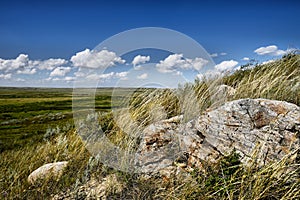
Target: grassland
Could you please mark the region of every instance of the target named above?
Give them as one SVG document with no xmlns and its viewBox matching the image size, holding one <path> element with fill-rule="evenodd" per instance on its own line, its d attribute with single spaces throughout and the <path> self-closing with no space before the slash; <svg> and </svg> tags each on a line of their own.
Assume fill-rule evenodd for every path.
<svg viewBox="0 0 300 200">
<path fill-rule="evenodd" d="M 175 176 L 168 179 L 155 178 L 143 179 L 134 174 L 129 174 L 106 167 L 86 150 L 81 139 L 76 133 L 74 128 L 72 108 L 72 89 L 15 88 L 0 88 L 0 193 L 0 199 L 49 199 L 55 194 L 77 193 L 76 199 L 84 199 L 88 197 L 80 193 L 80 187 L 92 179 L 101 181 L 103 177 L 112 174 L 116 175 L 118 183 L 113 184 L 106 194 L 111 199 L 265 199 L 300 199 L 300 180 L 299 163 L 289 163 L 287 158 L 260 168 L 254 163 L 250 166 L 240 166 L 239 157 L 234 152 L 229 156 L 223 158 L 216 164 L 203 163 L 206 173 L 197 170 L 191 173 L 186 177 Z M 300 105 L 300 55 L 292 54 L 270 63 L 261 65 L 247 65 L 234 73 L 225 75 L 221 82 L 236 88 L 236 93 L 227 100 L 243 98 L 266 98 L 286 101 Z M 182 101 L 169 90 L 140 89 L 132 94 L 129 100 L 130 118 L 138 122 L 139 126 L 143 127 L 152 122 L 160 119 L 160 115 L 152 114 L 158 104 L 166 111 L 166 118 L 180 114 L 179 106 Z M 112 88 L 97 89 L 95 96 L 95 109 L 103 114 L 99 116 L 99 122 L 111 140 L 116 144 L 125 146 L 129 139 L 126 135 L 114 121 L 111 110 L 115 107 L 131 93 L 133 89 L 119 89 L 116 104 L 111 104 Z M 31 186 L 27 181 L 28 175 L 35 169 L 46 163 L 65 160 L 69 161 L 66 171 L 59 180 L 45 180 Z M 195 83 L 188 84 L 180 87 L 181 95 L 192 89 L 196 94 L 195 100 L 199 106 L 200 112 L 213 104 L 209 96 L 209 87 L 202 81 L 196 79 Z M 119 113 L 120 122 L 126 127 L 128 121 L 128 117 Z M 122 191 L 117 190 L 115 185 L 122 185 Z M 288 173 L 281 173 L 286 169 L 293 169 Z"/>
<path fill-rule="evenodd" d="M 24 146 L 26 144 L 32 144 L 41 141 L 47 129 L 51 128 L 55 128 L 72 120 L 72 90 L 68 89 L 54 89 L 32 88 L 0 88 L 0 151 L 4 151 L 9 149 L 13 149 Z"/>
<path fill-rule="evenodd" d="M 46 132 L 58 128 L 65 131 L 74 126 L 72 108 L 72 98 L 73 88 L 8 88 L 2 87 L 0 90 L 0 152 L 10 149 L 14 149 L 25 145 L 43 141 Z M 86 105 L 85 110 L 89 106 L 94 106 L 95 112 L 109 112 L 111 109 L 111 99 L 113 88 L 101 88 L 99 89 L 89 89 L 94 96 L 94 105 Z M 133 89 L 125 89 L 119 89 L 118 95 L 121 95 L 120 100 L 128 93 L 132 92 Z M 76 99 L 81 101 L 81 98 Z"/>
</svg>

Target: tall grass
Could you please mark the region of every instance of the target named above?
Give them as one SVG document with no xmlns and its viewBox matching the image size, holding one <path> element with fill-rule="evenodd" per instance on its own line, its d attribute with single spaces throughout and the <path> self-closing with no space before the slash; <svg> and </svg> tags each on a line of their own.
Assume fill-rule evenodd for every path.
<svg viewBox="0 0 300 200">
<path fill-rule="evenodd" d="M 259 168 L 254 161 L 246 165 L 241 165 L 238 154 L 234 152 L 222 158 L 215 164 L 203 161 L 203 169 L 196 169 L 191 172 L 180 173 L 169 177 L 154 177 L 149 178 L 112 169 L 101 164 L 99 158 L 93 156 L 85 149 L 85 144 L 73 128 L 69 130 L 59 134 L 55 129 L 55 134 L 49 133 L 43 142 L 24 146 L 20 148 L 5 151 L 0 154 L 0 199 L 48 199 L 57 194 L 62 197 L 68 194 L 70 199 L 98 198 L 100 196 L 86 187 L 82 193 L 83 186 L 89 185 L 93 179 L 93 185 L 100 185 L 104 177 L 111 181 L 111 188 L 106 191 L 105 195 L 112 199 L 261 199 L 300 199 L 300 161 L 299 156 L 292 163 L 290 157 L 297 157 L 297 152 L 293 152 L 282 159 Z M 214 89 L 221 84 L 225 84 L 235 88 L 236 93 L 221 102 L 242 98 L 266 98 L 286 101 L 300 105 L 300 55 L 293 54 L 270 63 L 247 67 L 226 75 L 217 81 L 208 82 L 197 80 L 193 83 L 180 86 L 178 90 L 167 89 L 147 90 L 136 92 L 130 98 L 128 107 L 116 109 L 112 112 L 100 114 L 98 120 L 104 133 L 113 144 L 132 152 L 138 143 L 139 134 L 144 127 L 154 122 L 182 114 L 186 116 L 185 120 L 189 120 L 217 103 L 212 97 Z M 27 181 L 28 175 L 34 170 L 44 164 L 59 161 L 70 161 L 63 175 L 59 180 L 50 179 L 42 180 L 34 185 L 30 185 Z M 253 161 L 257 152 L 253 152 Z M 120 186 L 117 190 L 114 186 Z"/>
<path fill-rule="evenodd" d="M 265 64 L 261 64 L 249 69 L 242 69 L 237 71 L 233 74 L 223 78 L 223 83 L 233 87 L 236 89 L 236 93 L 232 99 L 247 98 L 265 98 L 285 101 L 300 105 L 300 55 L 294 54 L 285 56 L 284 58 Z"/>
<path fill-rule="evenodd" d="M 53 140 L 45 142 L 41 144 L 29 145 L 22 148 L 11 151 L 5 151 L 1 153 L 0 166 L 1 171 L 0 174 L 0 184 L 1 198 L 16 199 L 40 199 L 48 196 L 52 193 L 63 189 L 62 186 L 67 187 L 70 185 L 74 184 L 76 178 L 79 177 L 77 172 L 82 170 L 85 166 L 86 161 L 88 160 L 89 154 L 81 141 L 80 137 L 73 133 L 69 132 L 68 134 L 64 134 L 57 136 Z M 32 186 L 27 182 L 28 175 L 34 170 L 44 164 L 59 161 L 63 161 L 66 160 L 71 161 L 66 174 L 62 178 L 60 183 L 54 180 L 49 180 L 39 184 Z"/>
</svg>

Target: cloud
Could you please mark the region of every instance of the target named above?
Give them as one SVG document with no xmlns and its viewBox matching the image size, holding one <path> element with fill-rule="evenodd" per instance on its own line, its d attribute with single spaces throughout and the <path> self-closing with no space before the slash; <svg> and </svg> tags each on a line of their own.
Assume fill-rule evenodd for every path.
<svg viewBox="0 0 300 200">
<path fill-rule="evenodd" d="M 123 80 L 125 80 L 127 78 L 128 72 L 109 72 L 111 73 L 99 74 L 95 73 L 87 75 L 86 76 L 87 79 L 90 80 L 106 80 L 115 78 L 119 78 Z"/>
<path fill-rule="evenodd" d="M 142 74 L 138 76 L 137 75 L 137 79 L 142 79 L 143 80 L 148 78 L 148 74 L 146 73 L 144 73 Z"/>
<path fill-rule="evenodd" d="M 135 66 L 141 64 L 143 64 L 150 61 L 150 56 L 146 56 L 139 55 L 135 56 L 132 62 L 133 65 Z"/>
<path fill-rule="evenodd" d="M 177 70 L 182 69 L 186 70 L 191 69 L 200 70 L 204 65 L 208 63 L 208 61 L 202 58 L 195 57 L 197 58 L 193 59 L 185 59 L 183 58 L 183 54 L 173 54 L 162 60 L 157 64 L 156 65 L 157 70 L 160 72 L 165 73 L 169 73 L 179 71 Z"/>
<path fill-rule="evenodd" d="M 92 78 L 93 80 L 100 79 L 115 78 L 119 78 L 123 79 L 127 78 L 127 76 L 129 72 L 125 71 L 121 72 L 112 72 L 104 74 L 99 74 L 95 73 L 95 71 L 88 69 L 79 68 L 77 72 L 74 72 L 75 77 L 79 78 L 86 77 Z"/>
<path fill-rule="evenodd" d="M 72 77 L 68 76 L 64 78 L 64 80 L 70 82 L 70 81 L 74 81 L 75 79 L 75 77 Z"/>
<path fill-rule="evenodd" d="M 0 79 L 2 79 L 6 80 L 11 79 L 12 75 L 11 73 L 7 74 L 0 74 Z"/>
<path fill-rule="evenodd" d="M 67 77 L 58 78 L 60 77 L 56 77 L 52 78 L 54 77 L 50 77 L 44 80 L 48 81 L 66 81 L 68 83 L 75 80 L 76 78 L 77 77 L 65 76 Z"/>
<path fill-rule="evenodd" d="M 17 58 L 13 59 L 9 59 L 5 60 L 0 58 L 0 70 L 3 71 L 7 72 L 11 72 L 15 71 L 18 74 L 27 74 L 25 75 L 35 74 L 37 71 L 37 69 L 44 70 L 44 69 L 48 70 L 52 70 L 55 68 L 60 67 L 67 64 L 68 62 L 67 60 L 61 59 L 55 59 L 51 58 L 47 60 L 39 61 L 41 60 L 30 60 L 28 55 L 24 54 L 20 54 Z"/>
<path fill-rule="evenodd" d="M 268 60 L 261 63 L 263 64 L 267 64 L 277 61 L 272 59 L 270 60 Z"/>
<path fill-rule="evenodd" d="M 249 61 L 251 59 L 247 57 L 245 57 L 241 60 L 245 61 Z"/>
<path fill-rule="evenodd" d="M 223 52 L 219 53 L 220 54 L 216 53 L 210 54 L 210 55 L 212 58 L 220 56 L 224 56 L 228 54 L 224 52 Z"/>
<path fill-rule="evenodd" d="M 117 74 L 116 72 L 116 77 L 119 78 L 126 78 L 128 74 L 128 72 L 118 72 Z"/>
<path fill-rule="evenodd" d="M 202 58 L 200 58 L 196 57 L 195 59 L 186 59 L 189 64 L 192 64 L 186 69 L 193 68 L 196 70 L 200 70 L 204 65 L 208 63 L 208 61 Z"/>
<path fill-rule="evenodd" d="M 125 63 L 125 60 L 123 60 L 119 57 L 113 52 L 106 50 L 97 51 L 86 49 L 85 50 L 77 53 L 73 56 L 71 57 L 71 61 L 75 67 L 83 67 L 97 69 L 103 69 L 114 65 L 118 63 L 122 63 L 121 64 Z"/>
<path fill-rule="evenodd" d="M 71 71 L 71 67 L 58 67 L 56 68 L 50 73 L 50 77 L 57 76 L 64 76 Z"/>
<path fill-rule="evenodd" d="M 135 67 L 134 65 L 134 70 L 142 70 L 144 68 L 140 65 L 136 65 Z"/>
<path fill-rule="evenodd" d="M 209 55 L 214 58 L 214 57 L 218 57 L 218 53 L 214 53 Z"/>
<path fill-rule="evenodd" d="M 74 72 L 75 77 L 82 77 L 86 76 L 88 72 L 87 73 L 87 69 L 83 68 L 78 68 L 78 71 Z"/>
<path fill-rule="evenodd" d="M 233 69 L 238 63 L 238 62 L 234 60 L 230 60 L 228 61 L 224 61 L 220 63 L 215 66 L 215 69 L 219 71 L 224 71 Z"/>
<path fill-rule="evenodd" d="M 275 45 L 271 45 L 269 46 L 257 48 L 257 49 L 253 51 L 259 55 L 267 55 L 278 56 L 282 55 L 286 53 L 286 51 L 278 49 L 279 48 Z"/>
<path fill-rule="evenodd" d="M 112 78 L 115 74 L 114 72 L 109 72 L 111 73 L 101 74 L 98 76 L 100 79 L 108 79 Z"/>
<path fill-rule="evenodd" d="M 183 74 L 183 73 L 179 71 L 175 71 L 177 72 L 173 73 L 173 75 L 180 76 L 184 75 Z"/>
<path fill-rule="evenodd" d="M 85 73 L 78 71 L 76 72 L 74 72 L 75 77 L 84 77 L 85 75 Z"/>
<path fill-rule="evenodd" d="M 17 79 L 14 80 L 18 82 L 23 82 L 27 80 L 21 78 L 17 78 Z"/>
<path fill-rule="evenodd" d="M 49 80 L 56 81 L 61 81 L 63 79 L 59 78 L 55 77 L 57 78 L 54 78 Z"/>
<path fill-rule="evenodd" d="M 180 68 L 186 63 L 183 59 L 183 54 L 173 54 L 171 55 L 170 55 L 166 58 L 158 63 L 156 66 L 158 70 L 159 71 L 163 73 L 167 73 L 176 71 L 175 68 Z"/>
<path fill-rule="evenodd" d="M 39 69 L 42 70 L 49 70 L 49 71 L 54 69 L 55 68 L 60 67 L 67 64 L 68 62 L 67 60 L 59 58 L 57 59 L 52 58 L 42 61 L 35 61 L 31 64 L 38 66 Z"/>
<path fill-rule="evenodd" d="M 16 59 L 7 59 L 9 60 L 1 59 L 0 57 L 0 70 L 7 71 L 5 72 L 16 70 L 23 67 L 28 66 L 28 64 L 29 60 L 28 55 L 24 54 L 20 54 Z"/>
<path fill-rule="evenodd" d="M 99 80 L 99 75 L 97 74 L 90 74 L 86 76 L 86 79 L 89 80 Z"/>
<path fill-rule="evenodd" d="M 196 76 L 199 80 L 203 80 L 204 76 L 204 75 L 200 73 L 201 74 L 197 74 Z"/>
<path fill-rule="evenodd" d="M 126 80 L 127 78 L 128 72 L 113 72 L 105 74 L 96 74 L 93 67 L 98 67 L 111 66 L 117 63 L 122 63 L 126 62 L 119 57 L 113 52 L 110 52 L 106 50 L 100 51 L 94 51 L 87 50 L 78 53 L 72 57 L 73 61 L 60 58 L 52 58 L 44 60 L 30 60 L 29 56 L 25 54 L 19 54 L 16 58 L 10 59 L 4 59 L 0 58 L 0 80 L 8 80 L 10 79 L 14 82 L 26 81 L 27 84 L 44 83 L 50 81 L 61 81 L 60 85 L 61 84 L 68 83 L 75 80 L 77 78 L 82 77 L 86 78 L 88 76 L 97 80 L 106 80 L 115 78 L 117 79 Z M 80 63 L 86 64 L 87 68 L 83 67 L 79 67 L 77 72 L 71 73 L 73 68 L 80 66 Z M 40 76 L 35 76 L 29 79 L 24 79 L 24 77 L 19 75 L 31 75 L 39 73 Z M 45 70 L 49 71 L 49 77 L 44 77 L 48 72 L 43 71 Z M 101 65 L 97 64 L 101 63 Z"/>
<path fill-rule="evenodd" d="M 32 69 L 28 68 L 25 68 L 27 69 L 19 70 L 18 69 L 17 74 L 22 74 L 31 75 L 36 73 L 38 71 L 34 68 Z"/>
</svg>

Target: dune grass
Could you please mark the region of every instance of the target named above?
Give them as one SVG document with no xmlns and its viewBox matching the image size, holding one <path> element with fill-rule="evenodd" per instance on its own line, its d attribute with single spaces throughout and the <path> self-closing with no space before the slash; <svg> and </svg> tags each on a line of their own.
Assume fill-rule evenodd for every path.
<svg viewBox="0 0 300 200">
<path fill-rule="evenodd" d="M 233 99 L 246 98 L 263 98 L 286 101 L 300 106 L 300 83 L 299 79 L 300 73 L 300 55 L 296 54 L 291 54 L 285 56 L 282 58 L 266 64 L 261 64 L 249 69 L 242 69 L 235 72 L 234 74 L 224 77 L 222 81 L 226 84 L 235 88 L 237 91 L 233 98 Z"/>
</svg>

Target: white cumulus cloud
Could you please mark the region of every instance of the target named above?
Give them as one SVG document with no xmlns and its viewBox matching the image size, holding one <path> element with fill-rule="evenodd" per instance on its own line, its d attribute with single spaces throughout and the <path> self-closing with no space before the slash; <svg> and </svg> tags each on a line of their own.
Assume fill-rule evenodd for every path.
<svg viewBox="0 0 300 200">
<path fill-rule="evenodd" d="M 200 70 L 204 65 L 208 63 L 208 61 L 202 58 L 199 58 L 197 57 L 193 59 L 185 59 L 183 58 L 183 54 L 171 54 L 173 55 L 169 55 L 166 59 L 162 60 L 157 64 L 156 63 L 156 67 L 159 72 L 166 73 L 175 72 L 181 69 L 187 70 L 190 69 Z"/>
<path fill-rule="evenodd" d="M 75 79 L 75 77 L 72 77 L 68 76 L 64 78 L 64 80 L 70 82 L 70 81 L 74 81 Z"/>
<path fill-rule="evenodd" d="M 44 69 L 48 70 L 52 70 L 55 68 L 60 67 L 67 64 L 68 62 L 67 60 L 63 59 L 55 59 L 51 58 L 46 60 L 30 60 L 28 55 L 24 54 L 20 54 L 17 58 L 13 59 L 4 59 L 0 58 L 0 69 L 1 71 L 10 72 L 15 72 L 18 74 L 26 74 L 28 75 L 37 73 L 37 69 L 44 70 Z"/>
<path fill-rule="evenodd" d="M 209 55 L 212 57 L 212 58 L 220 56 L 224 56 L 228 54 L 224 52 L 220 52 L 222 53 L 213 53 Z"/>
<path fill-rule="evenodd" d="M 253 51 L 259 55 L 269 55 L 278 56 L 282 55 L 286 53 L 286 51 L 278 49 L 279 48 L 275 45 L 271 45 L 269 46 L 257 48 L 257 49 Z"/>
<path fill-rule="evenodd" d="M 215 66 L 215 69 L 219 71 L 224 71 L 233 69 L 238 63 L 238 62 L 234 60 L 230 60 L 228 61 L 224 61 L 220 63 Z"/>
<path fill-rule="evenodd" d="M 101 74 L 98 76 L 100 79 L 108 79 L 113 78 L 113 77 L 115 74 L 115 72 L 109 72 L 111 73 Z"/>
<path fill-rule="evenodd" d="M 272 59 L 270 60 L 268 60 L 261 63 L 263 64 L 267 64 L 277 61 Z"/>
<path fill-rule="evenodd" d="M 0 74 L 0 79 L 5 79 L 3 80 L 11 79 L 12 75 L 11 73 L 7 74 Z"/>
<path fill-rule="evenodd" d="M 245 57 L 241 60 L 245 61 L 249 61 L 251 59 L 247 57 Z"/>
<path fill-rule="evenodd" d="M 118 63 L 125 63 L 125 60 L 121 59 L 121 57 L 118 57 L 115 52 L 113 52 L 106 50 L 97 51 L 86 49 L 85 50 L 77 53 L 73 56 L 71 57 L 71 61 L 75 67 L 84 67 L 96 69 L 99 68 L 103 69 L 114 65 Z"/>
<path fill-rule="evenodd" d="M 183 54 L 174 54 L 170 55 L 166 58 L 158 63 L 156 66 L 158 70 L 159 71 L 163 73 L 167 73 L 176 71 L 176 67 L 179 68 L 185 64 L 186 63 L 183 59 Z"/>
<path fill-rule="evenodd" d="M 127 77 L 128 73 L 129 72 L 119 72 L 117 73 L 116 74 L 117 79 L 118 78 L 122 78 L 123 79 Z"/>
<path fill-rule="evenodd" d="M 85 76 L 87 80 L 99 80 L 99 75 L 97 74 L 90 74 Z"/>
<path fill-rule="evenodd" d="M 146 73 L 144 73 L 142 74 L 138 76 L 137 75 L 137 79 L 147 79 L 148 78 L 148 74 Z"/>
<path fill-rule="evenodd" d="M 20 68 L 25 67 L 28 65 L 29 61 L 28 55 L 24 54 L 20 54 L 16 59 L 7 59 L 9 60 L 1 59 L 0 57 L 0 70 L 7 71 L 11 71 L 16 70 Z"/>
<path fill-rule="evenodd" d="M 26 80 L 21 78 L 17 78 L 16 80 L 15 78 L 15 81 L 20 82 L 25 82 Z"/>
<path fill-rule="evenodd" d="M 133 65 L 135 66 L 141 64 L 143 64 L 150 61 L 150 56 L 146 56 L 139 55 L 135 56 L 132 62 Z"/>
<path fill-rule="evenodd" d="M 202 58 L 195 57 L 197 58 L 193 59 L 186 59 L 187 63 L 191 65 L 188 66 L 188 64 L 186 69 L 189 69 L 194 68 L 196 70 L 200 70 L 204 65 L 208 63 L 208 61 Z"/>
<path fill-rule="evenodd" d="M 136 65 L 135 67 L 134 65 L 134 70 L 142 70 L 144 68 L 140 65 Z"/>
<path fill-rule="evenodd" d="M 209 55 L 214 58 L 214 57 L 218 57 L 218 53 L 213 53 Z"/>
<path fill-rule="evenodd" d="M 60 78 L 58 77 L 50 77 L 44 80 L 49 81 L 67 81 L 65 82 L 69 83 L 75 80 L 75 77 L 67 76 L 65 77 Z"/>
<path fill-rule="evenodd" d="M 55 68 L 60 67 L 67 64 L 68 62 L 67 60 L 59 58 L 55 59 L 53 58 L 51 58 L 46 60 L 40 61 L 33 61 L 32 65 L 39 66 L 37 67 L 41 70 L 53 70 Z"/>
<path fill-rule="evenodd" d="M 64 76 L 71 71 L 71 67 L 58 67 L 56 68 L 50 73 L 50 77 L 57 76 Z"/>
<path fill-rule="evenodd" d="M 111 79 L 115 78 L 119 78 L 122 79 L 122 80 L 127 78 L 128 72 L 111 72 L 109 73 L 99 74 L 95 73 L 89 74 L 85 76 L 88 80 L 102 80 L 102 81 Z"/>
<path fill-rule="evenodd" d="M 18 74 L 22 74 L 31 75 L 36 73 L 38 71 L 34 68 L 30 69 L 31 68 L 26 68 L 22 70 L 18 70 L 17 73 Z"/>
</svg>

